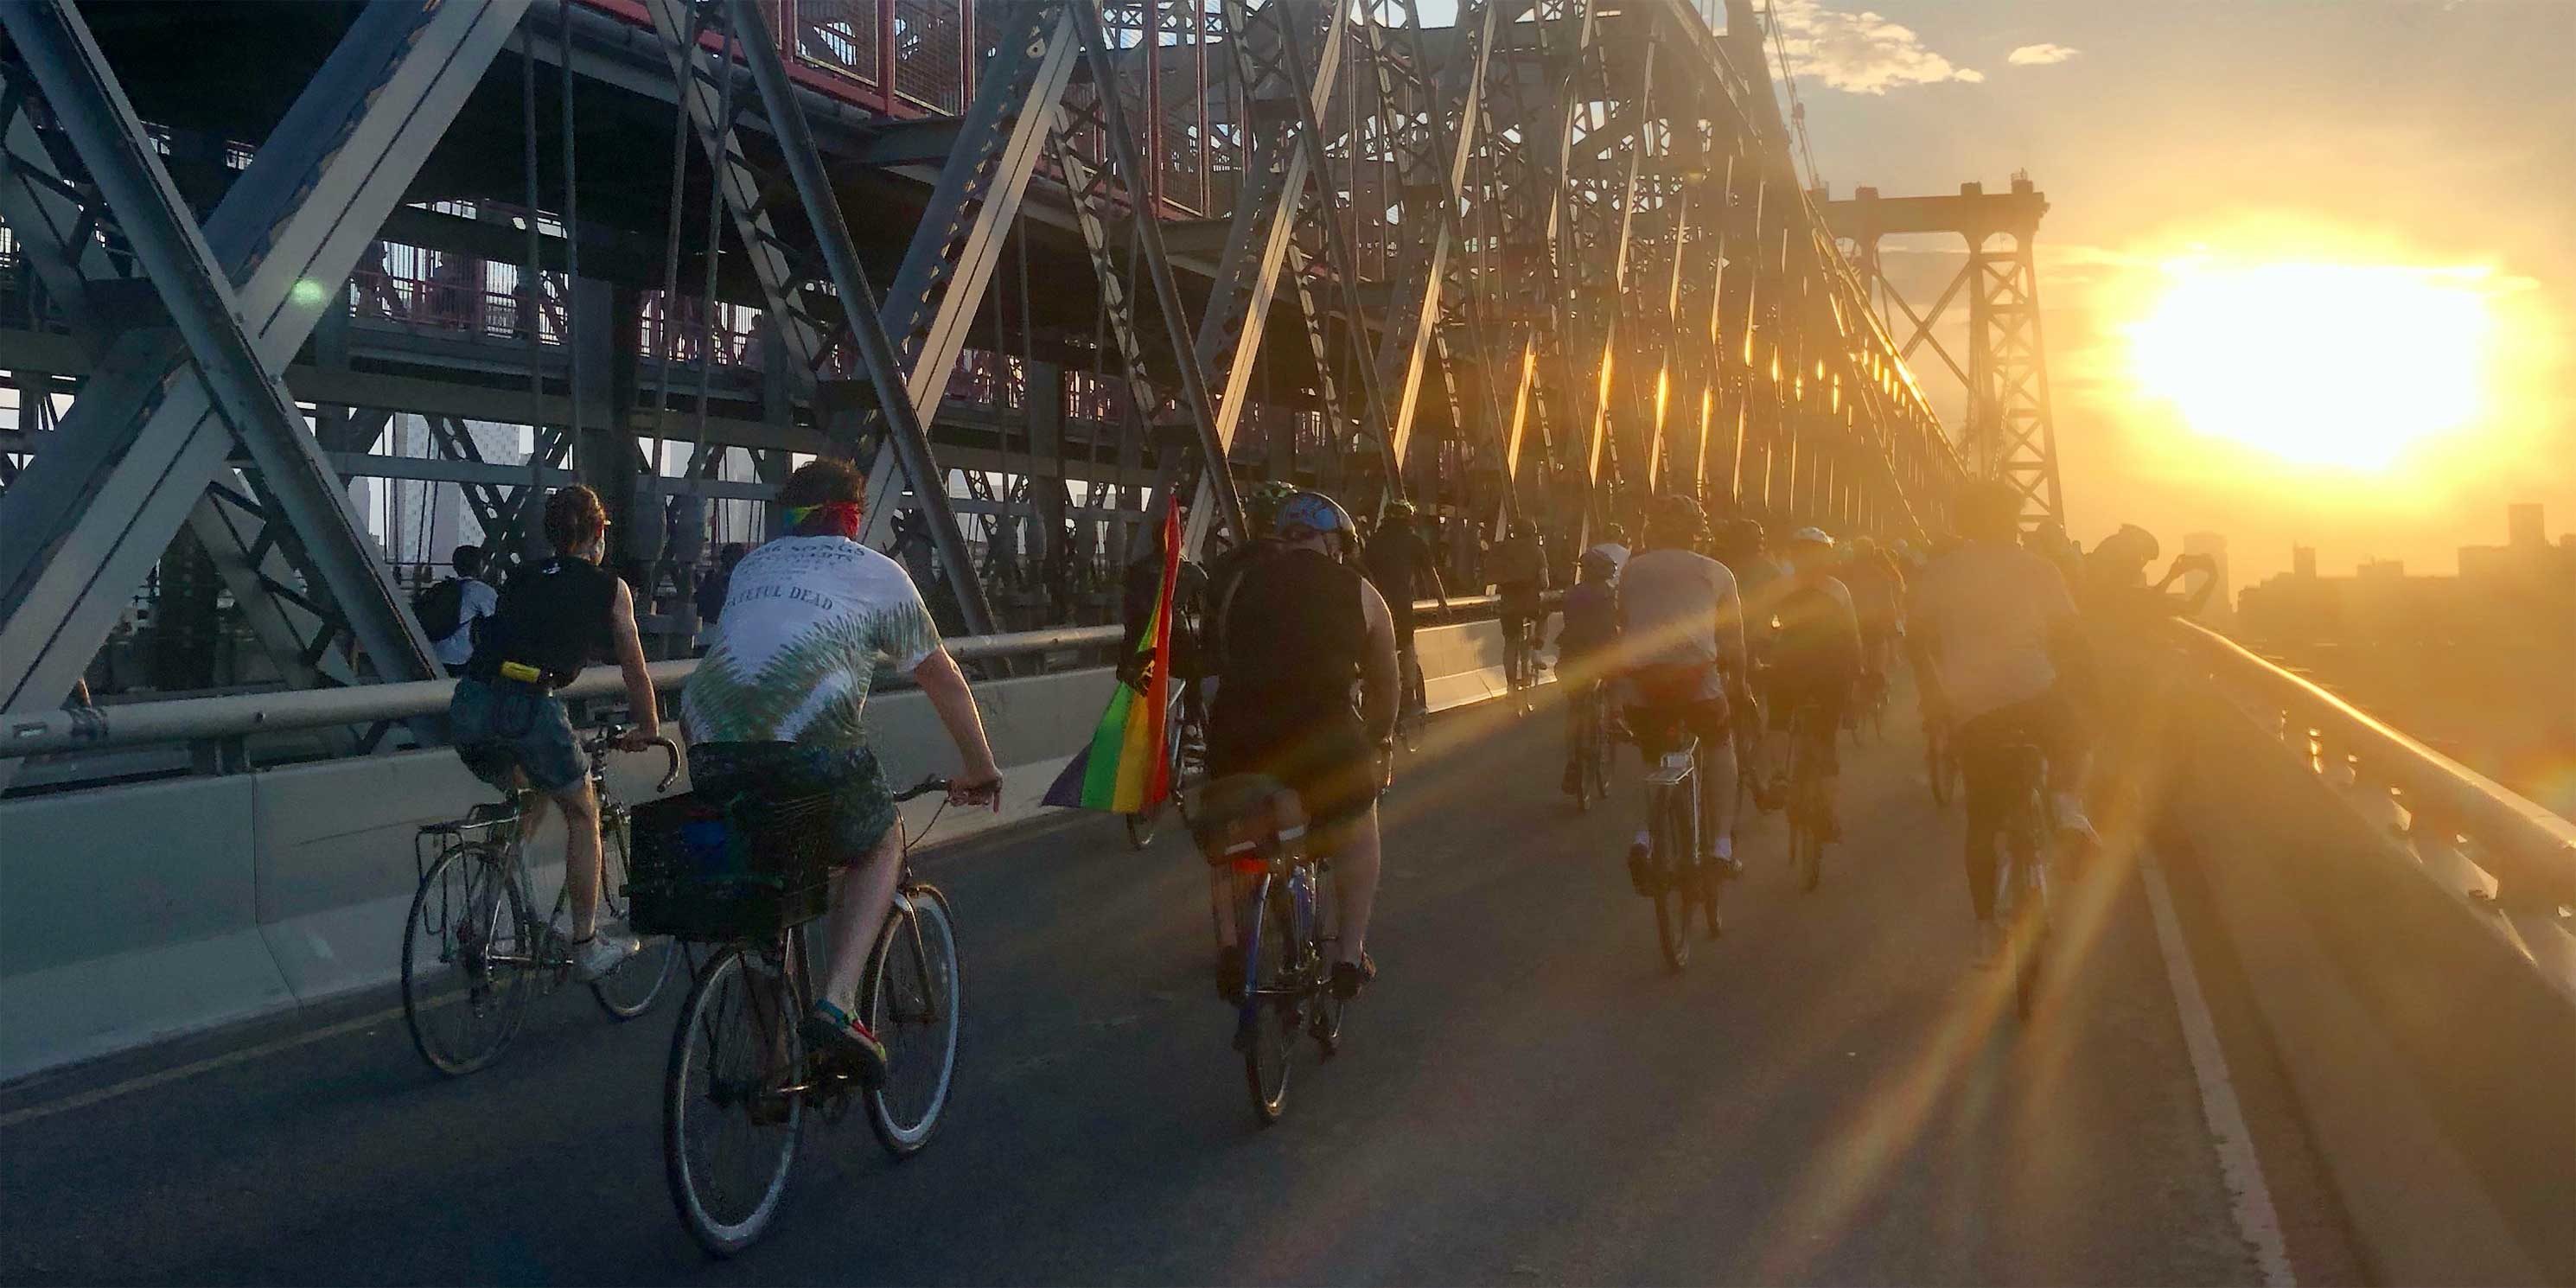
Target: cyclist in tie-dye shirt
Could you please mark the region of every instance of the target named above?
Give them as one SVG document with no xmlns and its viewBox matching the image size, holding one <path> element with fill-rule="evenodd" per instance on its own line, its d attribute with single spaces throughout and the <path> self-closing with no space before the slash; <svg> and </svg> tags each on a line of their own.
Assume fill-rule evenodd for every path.
<svg viewBox="0 0 2576 1288">
<path fill-rule="evenodd" d="M 919 592 L 901 566 L 858 541 L 865 477 L 846 461 L 819 459 L 796 470 L 780 494 L 791 532 L 753 550 L 736 567 L 706 655 L 685 688 L 683 705 L 695 790 L 710 801 L 753 789 L 768 795 L 828 791 L 834 795 L 839 873 L 834 880 L 829 923 L 830 963 L 806 1026 L 810 1039 L 862 1060 L 871 1074 L 883 1075 L 885 1048 L 857 1018 L 856 1000 L 866 957 L 892 903 L 901 865 L 895 807 L 861 722 L 873 675 L 881 659 L 912 675 L 932 704 L 963 759 L 948 796 L 953 804 L 997 804 L 1001 781 L 967 681 L 944 649 Z"/>
</svg>

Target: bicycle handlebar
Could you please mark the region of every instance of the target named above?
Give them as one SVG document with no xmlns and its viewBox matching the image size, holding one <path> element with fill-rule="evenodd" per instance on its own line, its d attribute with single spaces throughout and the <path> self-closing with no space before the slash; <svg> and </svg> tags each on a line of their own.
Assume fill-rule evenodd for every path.
<svg viewBox="0 0 2576 1288">
<path fill-rule="evenodd" d="M 667 791 L 679 775 L 682 764 L 681 753 L 675 741 L 668 737 L 656 737 L 648 742 L 647 746 L 661 749 L 666 757 L 666 770 L 654 789 L 657 793 Z M 620 750 L 619 744 L 629 730 L 626 726 L 610 724 L 601 726 L 592 736 L 584 741 L 584 751 L 594 757 L 611 750 Z"/>
<path fill-rule="evenodd" d="M 951 785 L 948 778 L 932 774 L 911 788 L 895 793 L 892 798 L 897 803 L 906 802 L 934 792 L 945 792 Z"/>
</svg>

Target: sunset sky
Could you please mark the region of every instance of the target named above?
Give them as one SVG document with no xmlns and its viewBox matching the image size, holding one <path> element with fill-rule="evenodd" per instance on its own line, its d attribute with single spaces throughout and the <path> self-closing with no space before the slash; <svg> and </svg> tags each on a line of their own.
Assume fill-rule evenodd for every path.
<svg viewBox="0 0 2576 1288">
<path fill-rule="evenodd" d="M 2552 535 L 2576 527 L 2576 2 L 2494 0 L 1779 0 L 1819 169 L 1839 196 L 1864 183 L 1890 195 L 1947 192 L 1974 178 L 1997 190 L 2026 168 L 2053 203 L 2040 234 L 2042 288 L 2071 530 L 2088 544 L 2124 520 L 2150 526 L 2173 552 L 2187 530 L 2227 532 L 2239 586 L 2286 567 L 2294 540 L 2316 545 L 2329 572 L 2368 557 L 2403 558 L 2411 571 L 2451 572 L 2458 544 L 2500 542 L 2507 501 L 2543 501 Z M 1909 297 L 1926 305 L 1960 263 L 1956 240 L 1888 256 Z M 2157 326 L 2144 325 L 2183 284 L 2193 286 Z"/>
</svg>

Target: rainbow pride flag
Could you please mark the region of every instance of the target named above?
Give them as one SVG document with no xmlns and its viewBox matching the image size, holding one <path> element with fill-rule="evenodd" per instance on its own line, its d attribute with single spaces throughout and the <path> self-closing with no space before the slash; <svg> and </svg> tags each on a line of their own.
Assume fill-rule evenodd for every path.
<svg viewBox="0 0 2576 1288">
<path fill-rule="evenodd" d="M 1136 658 L 1142 665 L 1121 671 L 1143 674 L 1142 691 L 1122 678 L 1091 738 L 1050 787 L 1042 801 L 1047 805 L 1125 813 L 1149 811 L 1171 795 L 1171 767 L 1166 757 L 1171 629 L 1180 563 L 1179 504 L 1175 496 L 1163 523 L 1163 566 L 1156 606 L 1138 643 Z"/>
</svg>

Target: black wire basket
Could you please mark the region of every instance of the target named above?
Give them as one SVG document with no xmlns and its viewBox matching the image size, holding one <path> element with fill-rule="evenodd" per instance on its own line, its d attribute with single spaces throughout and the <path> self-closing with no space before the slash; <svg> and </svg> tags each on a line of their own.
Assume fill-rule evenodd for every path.
<svg viewBox="0 0 2576 1288">
<path fill-rule="evenodd" d="M 763 942 L 827 912 L 834 833 L 832 796 L 822 793 L 772 797 L 747 792 L 714 802 L 689 793 L 638 805 L 631 811 L 630 924 L 636 934 L 715 942 Z"/>
</svg>

